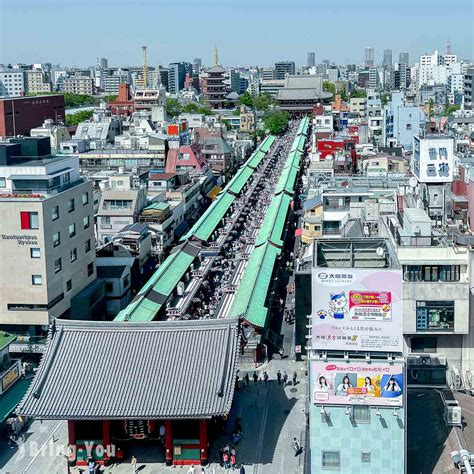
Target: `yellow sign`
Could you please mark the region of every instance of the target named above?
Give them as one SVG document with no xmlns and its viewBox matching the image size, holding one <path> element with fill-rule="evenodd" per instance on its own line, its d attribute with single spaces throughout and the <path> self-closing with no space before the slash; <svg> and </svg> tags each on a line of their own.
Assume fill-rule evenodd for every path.
<svg viewBox="0 0 474 474">
<path fill-rule="evenodd" d="M 19 369 L 18 365 L 16 365 L 10 369 L 2 378 L 2 393 L 16 380 L 19 378 Z"/>
</svg>

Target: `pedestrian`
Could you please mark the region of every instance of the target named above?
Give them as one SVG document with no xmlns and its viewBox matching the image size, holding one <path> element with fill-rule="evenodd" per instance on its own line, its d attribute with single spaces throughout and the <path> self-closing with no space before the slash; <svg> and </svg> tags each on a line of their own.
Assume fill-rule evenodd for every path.
<svg viewBox="0 0 474 474">
<path fill-rule="evenodd" d="M 240 376 L 236 375 L 236 389 L 239 389 L 240 385 L 239 384 L 239 377 Z"/>
<path fill-rule="evenodd" d="M 277 372 L 277 379 L 279 386 L 281 383 L 281 376 L 282 378 L 281 372 L 279 369 Z"/>
<path fill-rule="evenodd" d="M 192 466 L 188 469 L 187 474 L 195 474 L 195 472 L 194 465 L 190 465 Z"/>
<path fill-rule="evenodd" d="M 244 377 L 245 381 L 248 387 L 249 383 L 249 376 L 247 372 Z"/>
<path fill-rule="evenodd" d="M 292 447 L 295 453 L 295 457 L 297 455 L 300 449 L 299 443 L 297 442 L 297 438 L 295 437 L 293 438 Z"/>
<path fill-rule="evenodd" d="M 224 463 L 224 467 L 225 469 L 229 469 L 230 465 L 229 460 L 229 455 L 228 451 L 224 451 L 223 458 Z"/>
<path fill-rule="evenodd" d="M 135 474 L 137 471 L 137 458 L 133 455 L 132 454 L 131 462 L 132 468 L 132 472 Z"/>
<path fill-rule="evenodd" d="M 292 379 L 293 385 L 294 386 L 296 386 L 297 382 L 297 372 L 295 371 L 294 370 Z"/>
<path fill-rule="evenodd" d="M 89 474 L 94 474 L 95 472 L 95 463 L 92 457 L 90 457 L 89 456 L 88 461 Z"/>
<path fill-rule="evenodd" d="M 258 375 L 256 371 L 254 371 L 253 375 L 253 379 L 256 384 L 258 381 Z"/>
<path fill-rule="evenodd" d="M 267 385 L 268 379 L 269 377 L 267 372 L 265 370 L 263 376 L 263 377 L 265 385 Z"/>
<path fill-rule="evenodd" d="M 283 386 L 286 387 L 288 380 L 288 375 L 286 371 L 284 371 L 283 376 Z"/>
<path fill-rule="evenodd" d="M 236 465 L 236 458 L 235 454 L 231 454 L 230 457 L 230 464 L 233 470 L 235 469 Z"/>
<path fill-rule="evenodd" d="M 164 444 L 165 438 L 165 425 L 163 424 L 161 424 L 159 428 L 159 435 L 160 439 Z"/>
</svg>

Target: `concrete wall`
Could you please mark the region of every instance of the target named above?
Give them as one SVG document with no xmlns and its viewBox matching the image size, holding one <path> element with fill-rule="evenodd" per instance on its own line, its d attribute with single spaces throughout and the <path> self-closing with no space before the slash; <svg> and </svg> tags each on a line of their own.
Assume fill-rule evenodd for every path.
<svg viewBox="0 0 474 474">
<path fill-rule="evenodd" d="M 2 237 L 0 248 L 0 260 L 2 264 L 0 275 L 0 324 L 45 325 L 49 322 L 48 317 L 58 317 L 70 308 L 70 299 L 96 278 L 95 264 L 92 275 L 87 276 L 87 265 L 95 260 L 95 249 L 92 188 L 92 182 L 86 182 L 43 200 L 13 199 L 0 200 L 0 206 L 2 218 L 0 222 L 0 233 Z M 33 311 L 29 310 L 11 311 L 6 308 L 8 304 L 47 304 L 64 292 L 64 298 L 48 311 Z M 22 230 L 20 223 L 20 211 L 39 212 L 39 229 Z M 20 235 L 37 236 L 36 243 L 30 245 L 24 244 L 25 240 L 3 238 L 4 235 Z M 59 205 L 59 219 L 52 221 L 51 216 L 52 207 Z M 31 258 L 30 248 L 40 248 L 41 258 Z M 32 285 L 32 275 L 42 275 L 42 285 Z M 53 235 L 59 231 L 61 242 L 58 247 L 53 247 Z M 70 198 L 75 198 L 75 209 L 71 213 L 66 209 Z M 57 258 L 61 258 L 62 270 L 56 273 L 53 265 Z M 69 238 L 69 226 L 72 222 L 76 224 L 76 235 Z M 82 205 L 82 195 L 85 191 L 89 193 L 89 203 Z M 77 261 L 71 262 L 70 253 L 73 248 L 77 250 Z M 84 229 L 82 218 L 89 214 L 89 228 Z M 91 250 L 85 253 L 85 243 L 89 239 Z M 72 282 L 71 291 L 67 290 L 67 280 Z"/>
</svg>

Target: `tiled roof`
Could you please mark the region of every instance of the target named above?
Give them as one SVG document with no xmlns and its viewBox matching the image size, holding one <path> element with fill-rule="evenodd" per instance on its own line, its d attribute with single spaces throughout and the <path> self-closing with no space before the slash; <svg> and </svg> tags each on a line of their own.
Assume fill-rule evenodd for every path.
<svg viewBox="0 0 474 474">
<path fill-rule="evenodd" d="M 17 414 L 43 419 L 91 420 L 96 419 L 188 419 L 227 415 L 231 409 L 239 350 L 239 329 L 236 320 L 223 319 L 141 323 L 128 323 L 56 320 L 47 349 L 34 380 L 17 410 Z"/>
</svg>

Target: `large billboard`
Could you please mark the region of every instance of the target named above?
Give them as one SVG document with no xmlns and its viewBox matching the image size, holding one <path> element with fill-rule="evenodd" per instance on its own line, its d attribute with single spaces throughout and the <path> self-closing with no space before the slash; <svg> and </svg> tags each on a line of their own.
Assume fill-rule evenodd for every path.
<svg viewBox="0 0 474 474">
<path fill-rule="evenodd" d="M 413 173 L 421 183 L 445 183 L 453 181 L 454 172 L 454 143 L 452 138 L 445 137 L 429 138 L 421 139 L 414 136 L 414 141 L 412 163 L 412 169 Z"/>
<path fill-rule="evenodd" d="M 403 401 L 404 381 L 403 368 L 402 364 L 358 363 L 311 361 L 312 403 L 323 404 L 344 404 L 384 406 L 402 406 Z"/>
<path fill-rule="evenodd" d="M 314 268 L 312 276 L 312 349 L 321 350 L 403 352 L 402 304 L 402 277 L 401 270 L 385 269 L 331 268 Z"/>
</svg>

